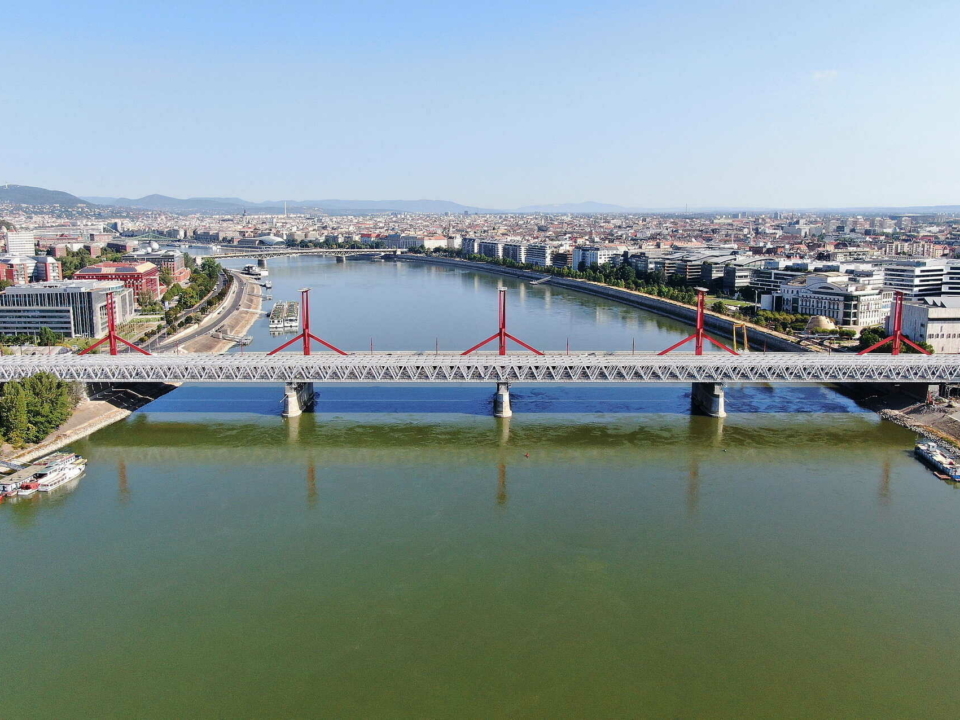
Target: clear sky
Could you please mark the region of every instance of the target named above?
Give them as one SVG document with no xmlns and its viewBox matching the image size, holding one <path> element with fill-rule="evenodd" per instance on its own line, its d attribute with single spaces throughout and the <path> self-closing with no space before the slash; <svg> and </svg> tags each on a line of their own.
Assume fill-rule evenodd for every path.
<svg viewBox="0 0 960 720">
<path fill-rule="evenodd" d="M 239 196 L 248 199 L 443 199 L 494 208 L 590 200 L 642 207 L 911 205 L 960 203 L 960 0 L 651 1 L 645 0 L 430 2 L 375 1 L 313 2 L 33 0 L 5 3 L 0 11 L 0 182 L 42 186 L 83 195 Z"/>
</svg>

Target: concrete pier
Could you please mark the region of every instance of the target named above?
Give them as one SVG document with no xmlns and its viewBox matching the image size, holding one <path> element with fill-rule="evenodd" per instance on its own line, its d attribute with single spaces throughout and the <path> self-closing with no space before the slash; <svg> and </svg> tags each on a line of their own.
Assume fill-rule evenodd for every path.
<svg viewBox="0 0 960 720">
<path fill-rule="evenodd" d="M 500 418 L 508 418 L 512 416 L 512 412 L 510 402 L 509 383 L 503 382 L 498 382 L 496 393 L 494 399 L 494 416 Z"/>
<path fill-rule="evenodd" d="M 695 409 L 709 416 L 720 418 L 726 417 L 725 409 L 724 386 L 722 383 L 698 383 L 692 383 L 692 404 Z"/>
<path fill-rule="evenodd" d="M 296 382 L 285 384 L 285 389 L 284 404 L 282 413 L 283 417 L 294 417 L 299 416 L 302 412 L 311 410 L 314 405 L 315 390 L 313 382 Z"/>
</svg>

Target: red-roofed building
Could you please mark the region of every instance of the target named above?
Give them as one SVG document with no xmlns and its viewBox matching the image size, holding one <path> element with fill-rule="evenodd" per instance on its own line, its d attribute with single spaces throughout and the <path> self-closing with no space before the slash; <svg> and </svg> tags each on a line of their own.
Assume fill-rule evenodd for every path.
<svg viewBox="0 0 960 720">
<path fill-rule="evenodd" d="M 134 297 L 138 299 L 142 293 L 146 293 L 153 299 L 159 299 L 161 295 L 159 275 L 160 271 L 157 266 L 149 262 L 133 263 L 111 262 L 104 262 L 83 268 L 74 274 L 74 279 L 81 280 L 118 280 L 133 291 Z"/>
</svg>

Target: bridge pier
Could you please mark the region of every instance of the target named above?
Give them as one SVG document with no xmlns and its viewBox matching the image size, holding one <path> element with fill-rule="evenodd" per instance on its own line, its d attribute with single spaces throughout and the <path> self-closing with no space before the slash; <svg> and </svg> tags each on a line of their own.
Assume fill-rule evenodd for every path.
<svg viewBox="0 0 960 720">
<path fill-rule="evenodd" d="M 345 263 L 347 258 L 343 255 L 338 255 L 336 256 L 335 257 L 336 263 Z"/>
<path fill-rule="evenodd" d="M 299 416 L 303 412 L 313 409 L 315 394 L 314 383 L 310 382 L 287 382 L 285 386 L 284 404 L 282 414 L 283 417 L 294 417 Z"/>
<path fill-rule="evenodd" d="M 511 404 L 510 403 L 509 383 L 503 382 L 498 382 L 496 393 L 494 397 L 494 416 L 498 418 L 508 418 L 512 416 Z"/>
<path fill-rule="evenodd" d="M 723 383 L 694 382 L 692 386 L 692 393 L 691 398 L 693 407 L 708 416 L 720 418 L 726 417 L 725 406 L 724 387 Z"/>
</svg>

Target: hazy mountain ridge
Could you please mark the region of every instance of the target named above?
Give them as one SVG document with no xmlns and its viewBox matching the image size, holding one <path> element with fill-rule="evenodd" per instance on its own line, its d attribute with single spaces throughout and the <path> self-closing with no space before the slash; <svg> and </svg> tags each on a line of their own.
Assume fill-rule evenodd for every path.
<svg viewBox="0 0 960 720">
<path fill-rule="evenodd" d="M 256 213 L 277 214 L 283 212 L 285 203 L 288 211 L 314 210 L 340 214 L 354 212 L 358 214 L 385 212 L 435 213 L 488 213 L 601 214 L 634 213 L 708 214 L 741 212 L 768 213 L 779 211 L 821 213 L 828 212 L 863 215 L 888 213 L 913 214 L 960 213 L 960 205 L 813 207 L 708 206 L 677 208 L 651 208 L 633 207 L 590 201 L 575 203 L 537 204 L 524 206 L 511 210 L 484 208 L 443 200 L 344 200 L 340 199 L 271 201 L 253 202 L 234 197 L 198 197 L 182 199 L 156 194 L 134 199 L 121 197 L 93 196 L 80 197 L 64 192 L 29 186 L 8 185 L 0 187 L 0 202 L 28 205 L 59 205 L 69 207 L 97 205 L 181 213 L 206 213 L 237 214 L 245 210 Z"/>
<path fill-rule="evenodd" d="M 76 196 L 65 192 L 30 186 L 13 185 L 0 186 L 0 202 L 28 205 L 57 205 L 71 207 L 86 206 L 90 203 Z"/>
</svg>

